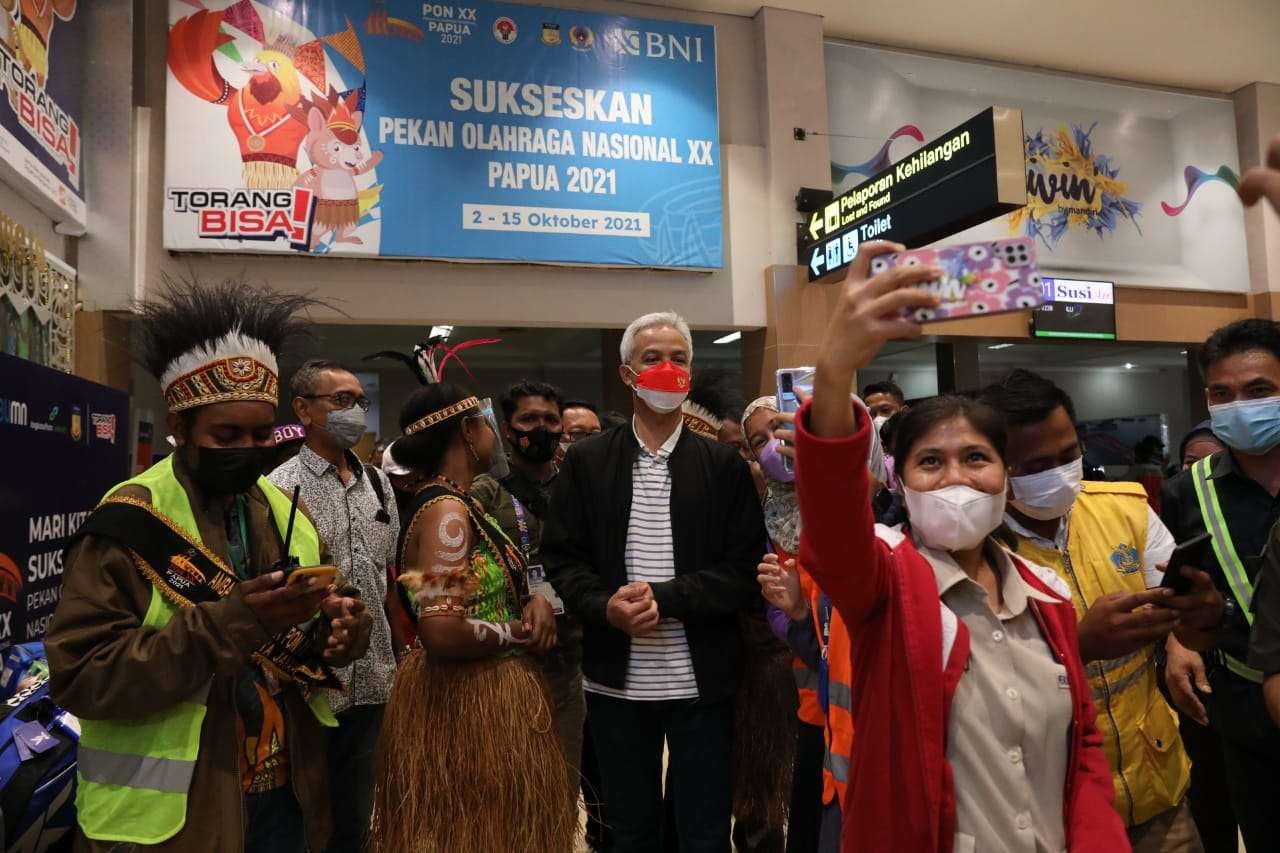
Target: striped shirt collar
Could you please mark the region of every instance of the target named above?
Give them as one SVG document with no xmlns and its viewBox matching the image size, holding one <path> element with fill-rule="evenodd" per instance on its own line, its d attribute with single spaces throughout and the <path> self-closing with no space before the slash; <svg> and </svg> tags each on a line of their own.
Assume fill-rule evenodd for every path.
<svg viewBox="0 0 1280 853">
<path fill-rule="evenodd" d="M 670 456 L 678 442 L 683 430 L 683 421 L 677 421 L 676 427 L 668 438 L 660 447 L 656 453 L 651 453 L 639 435 L 636 426 L 636 421 L 633 414 L 632 426 L 633 434 L 640 449 L 644 454 L 664 459 Z"/>
</svg>

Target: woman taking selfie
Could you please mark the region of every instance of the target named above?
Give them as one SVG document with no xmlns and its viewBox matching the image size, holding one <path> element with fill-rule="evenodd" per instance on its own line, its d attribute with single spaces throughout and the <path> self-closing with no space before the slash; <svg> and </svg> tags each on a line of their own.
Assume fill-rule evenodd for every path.
<svg viewBox="0 0 1280 853">
<path fill-rule="evenodd" d="M 903 247 L 877 241 L 864 245 L 850 272 L 820 350 L 813 398 L 796 421 L 797 490 L 803 523 L 801 555 L 806 567 L 835 605 L 852 635 L 854 744 L 848 787 L 842 850 L 904 853 L 1022 851 L 1128 851 L 1127 837 L 1112 804 L 1112 782 L 1097 733 L 1089 688 L 1077 651 L 1076 620 L 1066 587 L 1052 572 L 1018 559 L 993 538 L 1003 516 L 1006 493 L 1003 424 L 990 410 L 963 397 L 943 396 L 912 408 L 899 425 L 894 458 L 910 521 L 901 528 L 874 527 L 867 460 L 872 421 L 861 404 L 849 405 L 856 370 L 867 366 L 886 340 L 920 335 L 920 327 L 899 317 L 902 309 L 936 306 L 937 298 L 912 286 L 942 274 L 924 267 L 893 268 L 868 279 L 869 258 Z"/>
<path fill-rule="evenodd" d="M 394 443 L 394 461 L 421 474 L 427 481 L 408 506 L 399 552 L 399 583 L 405 610 L 415 615 L 420 644 L 399 667 L 380 738 L 372 849 L 397 853 L 442 853 L 466 850 L 532 850 L 569 853 L 576 825 L 565 770 L 539 668 L 526 652 L 547 650 L 555 644 L 555 618 L 550 604 L 540 596 L 528 597 L 524 565 L 519 552 L 467 493 L 475 474 L 488 470 L 498 447 L 496 432 L 483 413 L 480 401 L 443 382 L 415 391 L 401 412 L 402 437 Z"/>
</svg>

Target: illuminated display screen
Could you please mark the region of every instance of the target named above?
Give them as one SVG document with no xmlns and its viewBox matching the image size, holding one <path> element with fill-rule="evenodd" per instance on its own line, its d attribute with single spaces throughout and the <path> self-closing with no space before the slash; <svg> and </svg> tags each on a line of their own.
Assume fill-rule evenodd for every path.
<svg viewBox="0 0 1280 853">
<path fill-rule="evenodd" d="M 1116 338 L 1114 295 L 1114 283 L 1108 282 L 1092 281 L 1045 277 L 1043 281 L 1044 304 L 1032 313 L 1034 337 L 1112 340 Z"/>
</svg>

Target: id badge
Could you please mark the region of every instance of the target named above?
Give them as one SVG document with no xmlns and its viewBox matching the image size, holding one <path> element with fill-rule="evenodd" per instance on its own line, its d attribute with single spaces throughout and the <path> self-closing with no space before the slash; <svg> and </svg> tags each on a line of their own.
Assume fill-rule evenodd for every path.
<svg viewBox="0 0 1280 853">
<path fill-rule="evenodd" d="M 546 577 L 544 567 L 540 564 L 528 565 L 527 574 L 530 595 L 541 595 L 552 605 L 554 614 L 560 616 L 565 614 L 565 606 Z"/>
</svg>

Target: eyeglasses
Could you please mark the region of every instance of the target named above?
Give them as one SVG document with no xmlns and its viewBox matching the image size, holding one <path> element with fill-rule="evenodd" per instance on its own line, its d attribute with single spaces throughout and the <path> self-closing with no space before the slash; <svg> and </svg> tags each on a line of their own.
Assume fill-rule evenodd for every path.
<svg viewBox="0 0 1280 853">
<path fill-rule="evenodd" d="M 367 412 L 371 404 L 370 400 L 362 395 L 358 396 L 349 392 L 344 391 L 331 394 L 323 394 L 301 395 L 304 399 L 330 399 L 338 410 L 345 410 L 357 406 L 363 411 Z"/>
<path fill-rule="evenodd" d="M 571 444 L 599 433 L 600 430 L 589 431 L 585 430 L 575 430 L 564 433 L 566 441 Z"/>
</svg>

